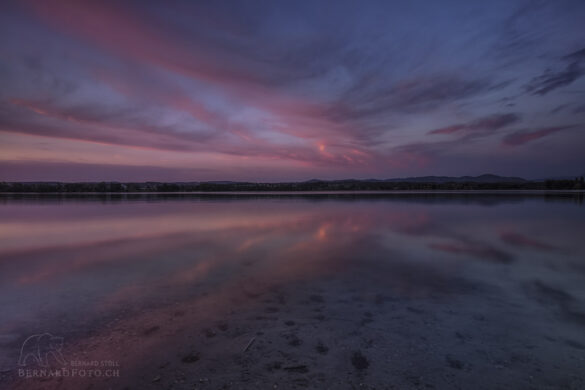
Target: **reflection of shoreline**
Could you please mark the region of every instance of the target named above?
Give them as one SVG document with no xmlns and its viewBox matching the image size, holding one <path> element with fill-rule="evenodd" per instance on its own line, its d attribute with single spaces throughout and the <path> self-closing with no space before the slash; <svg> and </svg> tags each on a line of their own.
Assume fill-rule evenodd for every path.
<svg viewBox="0 0 585 390">
<path fill-rule="evenodd" d="M 371 200 L 430 204 L 435 203 L 440 204 L 451 203 L 456 204 L 493 205 L 529 201 L 562 202 L 583 204 L 585 199 L 585 191 L 579 190 L 554 190 L 550 191 L 522 190 L 480 190 L 458 191 L 430 190 L 432 191 L 306 191 L 281 192 L 273 191 L 251 192 L 179 192 L 89 193 L 0 193 L 0 204 L 26 203 L 32 201 L 36 203 L 57 203 L 64 201 L 90 202 L 95 201 L 110 203 L 129 201 L 144 201 L 149 202 L 172 201 L 211 201 L 215 200 L 228 201 L 238 201 L 268 199 L 299 199 L 307 201 L 325 201 L 337 200 L 348 201 Z"/>
</svg>

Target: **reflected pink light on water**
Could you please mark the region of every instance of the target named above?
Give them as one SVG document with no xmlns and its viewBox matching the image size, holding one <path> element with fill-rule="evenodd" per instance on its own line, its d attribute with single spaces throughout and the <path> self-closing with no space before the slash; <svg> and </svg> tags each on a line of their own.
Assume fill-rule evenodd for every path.
<svg viewBox="0 0 585 390">
<path fill-rule="evenodd" d="M 179 350 L 187 341 L 181 336 L 196 329 L 211 327 L 231 315 L 236 323 L 244 324 L 252 316 L 266 321 L 286 315 L 286 306 L 269 302 L 275 294 L 302 306 L 308 292 L 307 286 L 324 284 L 338 293 L 340 302 L 347 301 L 348 288 L 371 289 L 407 299 L 433 298 L 448 301 L 456 292 L 473 286 L 492 283 L 484 267 L 521 267 L 524 262 L 531 264 L 534 251 L 539 249 L 544 257 L 550 248 L 530 236 L 534 221 L 546 218 L 557 227 L 561 220 L 567 227 L 566 232 L 578 231 L 582 220 L 558 216 L 566 209 L 552 209 L 537 215 L 530 213 L 510 215 L 509 206 L 504 204 L 492 209 L 474 205 L 436 205 L 432 203 L 399 201 L 281 200 L 248 200 L 235 201 L 181 202 L 64 203 L 39 206 L 34 212 L 20 205 L 0 206 L 2 241 L 0 252 L 0 286 L 5 320 L 1 332 L 18 338 L 41 324 L 68 333 L 67 353 L 72 357 L 89 350 L 94 358 L 115 356 L 123 362 L 126 370 L 140 370 L 143 365 L 142 356 L 162 350 Z M 245 328 L 233 332 L 233 349 L 215 351 L 214 336 L 201 335 L 208 354 L 237 353 L 258 330 Z M 581 242 L 551 232 L 551 243 L 571 246 L 571 256 L 585 253 Z M 62 324 L 75 324 L 84 329 L 92 329 L 91 334 L 64 329 Z M 379 294 L 368 292 L 363 299 L 374 300 Z M 484 222 L 480 225 L 474 223 L 478 217 Z"/>
</svg>

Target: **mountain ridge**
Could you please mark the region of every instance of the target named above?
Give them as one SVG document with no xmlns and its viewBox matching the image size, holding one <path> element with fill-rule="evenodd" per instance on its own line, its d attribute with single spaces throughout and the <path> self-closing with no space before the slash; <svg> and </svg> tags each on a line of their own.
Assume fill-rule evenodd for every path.
<svg viewBox="0 0 585 390">
<path fill-rule="evenodd" d="M 332 182 L 398 182 L 429 183 L 461 183 L 465 182 L 484 183 L 516 183 L 529 182 L 529 180 L 519 177 L 502 176 L 491 174 L 483 174 L 476 176 L 421 176 L 397 178 L 379 179 L 347 179 L 331 180 L 313 179 L 302 182 L 305 183 Z"/>
</svg>

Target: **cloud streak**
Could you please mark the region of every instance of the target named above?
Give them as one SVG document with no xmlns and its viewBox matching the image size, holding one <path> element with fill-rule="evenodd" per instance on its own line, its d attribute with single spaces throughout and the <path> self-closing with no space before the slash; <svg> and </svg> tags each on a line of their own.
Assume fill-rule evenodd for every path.
<svg viewBox="0 0 585 390">
<path fill-rule="evenodd" d="M 563 69 L 558 71 L 553 71 L 548 69 L 541 75 L 532 79 L 526 88 L 529 93 L 536 95 L 545 95 L 552 91 L 572 84 L 584 75 L 585 75 L 585 68 L 583 64 L 585 61 L 585 49 L 583 49 L 565 56 L 563 59 L 567 63 Z"/>
<path fill-rule="evenodd" d="M 520 121 L 520 116 L 513 113 L 507 113 L 505 114 L 498 114 L 487 117 L 481 118 L 472 122 L 464 124 L 458 124 L 450 126 L 429 131 L 428 134 L 432 135 L 441 134 L 463 134 L 467 135 L 494 131 L 516 123 Z"/>
<path fill-rule="evenodd" d="M 561 126 L 541 128 L 536 130 L 522 130 L 514 132 L 505 136 L 502 140 L 503 145 L 515 147 L 524 145 L 525 144 L 548 136 L 560 132 L 577 127 L 574 125 L 569 125 L 567 126 Z"/>
</svg>

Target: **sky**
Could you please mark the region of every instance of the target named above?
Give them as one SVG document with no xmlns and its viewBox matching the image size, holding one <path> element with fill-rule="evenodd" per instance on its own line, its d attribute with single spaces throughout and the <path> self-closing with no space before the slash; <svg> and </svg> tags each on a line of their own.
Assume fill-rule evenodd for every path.
<svg viewBox="0 0 585 390">
<path fill-rule="evenodd" d="M 196 181 L 219 180 L 258 181 L 292 181 L 313 179 L 384 178 L 431 175 L 477 175 L 486 173 L 533 178 L 585 175 L 585 2 L 581 0 L 533 1 L 524 0 L 362 1 L 329 0 L 261 1 L 33 1 L 3 1 L 0 6 L 0 181 Z"/>
</svg>

